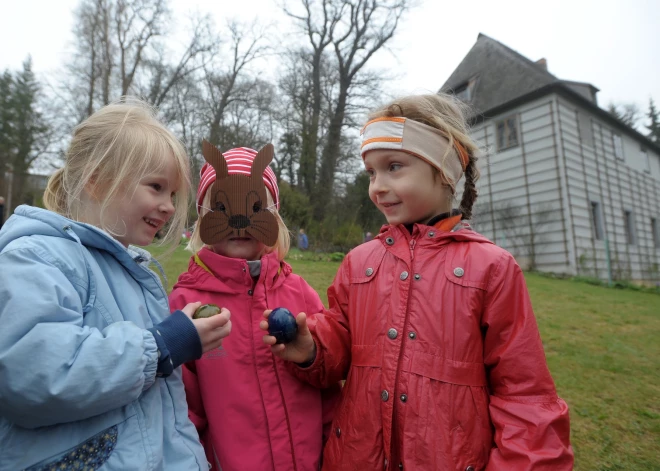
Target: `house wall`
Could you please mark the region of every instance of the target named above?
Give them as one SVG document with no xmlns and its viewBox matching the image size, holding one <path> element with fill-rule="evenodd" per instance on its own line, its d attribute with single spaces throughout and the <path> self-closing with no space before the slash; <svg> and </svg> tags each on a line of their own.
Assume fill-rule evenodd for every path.
<svg viewBox="0 0 660 471">
<path fill-rule="evenodd" d="M 474 209 L 473 224 L 475 229 L 512 253 L 523 268 L 559 273 L 577 274 L 605 279 L 630 279 L 654 283 L 659 281 L 660 251 L 652 237 L 651 218 L 660 221 L 660 155 L 647 147 L 649 168 L 640 152 L 643 142 L 619 131 L 589 111 L 563 97 L 553 94 L 528 103 L 500 115 L 494 116 L 473 128 L 472 135 L 484 150 L 484 156 L 481 160 L 481 178 L 477 185 L 479 196 Z M 496 121 L 512 115 L 518 118 L 519 146 L 498 152 L 496 142 Z M 601 214 L 603 236 L 599 241 L 595 236 L 595 222 L 592 217 L 592 202 L 597 203 Z M 624 215 L 625 210 L 631 211 L 634 221 L 634 243 L 628 243 Z M 623 160 L 615 158 L 615 136 L 620 136 L 623 152 Z"/>
<path fill-rule="evenodd" d="M 660 219 L 660 156 L 637 139 L 623 133 L 579 106 L 563 98 L 558 98 L 559 122 L 562 145 L 561 151 L 567 167 L 567 182 L 571 211 L 569 216 L 576 256 L 575 266 L 579 274 L 607 279 L 629 279 L 654 283 L 659 281 L 660 251 L 652 237 L 651 218 Z M 598 241 L 591 206 L 592 202 L 598 203 L 602 214 L 603 237 Z M 629 243 L 623 211 L 631 211 L 634 222 L 633 242 Z M 621 139 L 623 152 L 622 159 L 615 156 L 615 136 Z M 580 126 L 580 121 L 588 123 L 592 136 L 584 136 L 585 125 Z M 645 148 L 648 156 L 648 168 L 639 148 Z"/>
<path fill-rule="evenodd" d="M 565 216 L 566 206 L 562 192 L 562 171 L 558 157 L 558 143 L 554 132 L 556 103 L 554 97 L 544 97 L 492 118 L 475 127 L 472 134 L 485 151 L 481 161 L 481 177 L 477 186 L 479 194 L 473 219 L 473 228 L 513 254 L 523 268 L 561 273 L 572 272 Z M 497 152 L 496 133 L 496 121 L 515 114 L 518 120 L 519 146 Z"/>
</svg>

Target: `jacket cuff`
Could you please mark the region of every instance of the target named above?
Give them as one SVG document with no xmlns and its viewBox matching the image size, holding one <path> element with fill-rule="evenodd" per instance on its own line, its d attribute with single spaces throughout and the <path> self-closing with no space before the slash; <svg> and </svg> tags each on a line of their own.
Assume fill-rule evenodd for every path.
<svg viewBox="0 0 660 471">
<path fill-rule="evenodd" d="M 314 356 L 311 360 L 301 363 L 296 363 L 296 365 L 300 368 L 305 369 L 311 367 L 315 362 L 318 355 L 318 346 L 316 345 L 316 341 L 314 338 Z"/>
<path fill-rule="evenodd" d="M 296 363 L 296 365 L 300 368 L 304 368 L 302 369 L 308 368 L 314 364 L 315 358 L 311 360 L 303 363 Z"/>
<path fill-rule="evenodd" d="M 178 310 L 162 322 L 148 330 L 152 332 L 156 340 L 159 351 L 159 355 L 158 366 L 156 376 L 163 377 L 169 376 L 175 368 L 188 361 L 199 359 L 202 354 L 202 347 L 200 338 L 191 320 L 182 312 L 182 311 Z"/>
</svg>

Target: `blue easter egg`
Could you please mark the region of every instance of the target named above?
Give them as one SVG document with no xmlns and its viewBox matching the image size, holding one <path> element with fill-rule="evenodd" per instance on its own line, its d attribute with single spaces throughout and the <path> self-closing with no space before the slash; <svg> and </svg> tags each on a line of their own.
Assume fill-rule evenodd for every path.
<svg viewBox="0 0 660 471">
<path fill-rule="evenodd" d="M 277 339 L 277 344 L 284 344 L 292 342 L 296 339 L 298 328 L 295 317 L 287 308 L 280 307 L 273 310 L 268 317 L 268 332 Z"/>
</svg>

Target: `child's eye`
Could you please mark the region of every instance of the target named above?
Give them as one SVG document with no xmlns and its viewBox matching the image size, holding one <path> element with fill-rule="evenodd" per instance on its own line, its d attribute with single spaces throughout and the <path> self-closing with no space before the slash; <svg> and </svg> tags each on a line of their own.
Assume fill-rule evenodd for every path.
<svg viewBox="0 0 660 471">
<path fill-rule="evenodd" d="M 375 173 L 373 169 L 367 169 L 366 172 L 367 174 L 370 178 L 371 180 L 375 175 Z"/>
<path fill-rule="evenodd" d="M 152 183 L 150 186 L 157 191 L 160 191 L 162 188 L 162 186 L 158 183 Z"/>
<path fill-rule="evenodd" d="M 397 163 L 392 163 L 391 165 L 390 163 L 389 170 L 391 171 L 395 171 L 401 168 L 402 166 L 401 164 Z"/>
</svg>

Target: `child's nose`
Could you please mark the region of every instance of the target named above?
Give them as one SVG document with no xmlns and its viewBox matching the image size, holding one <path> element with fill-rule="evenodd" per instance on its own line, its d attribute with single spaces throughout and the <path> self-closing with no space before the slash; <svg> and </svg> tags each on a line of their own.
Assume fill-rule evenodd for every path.
<svg viewBox="0 0 660 471">
<path fill-rule="evenodd" d="M 175 210 L 174 204 L 172 200 L 168 198 L 167 200 L 162 203 L 159 209 L 160 211 L 169 215 L 173 214 Z"/>
<path fill-rule="evenodd" d="M 385 191 L 386 191 L 387 186 L 384 177 L 377 175 L 376 175 L 371 182 L 370 186 L 370 190 L 374 193 L 381 193 Z"/>
</svg>

